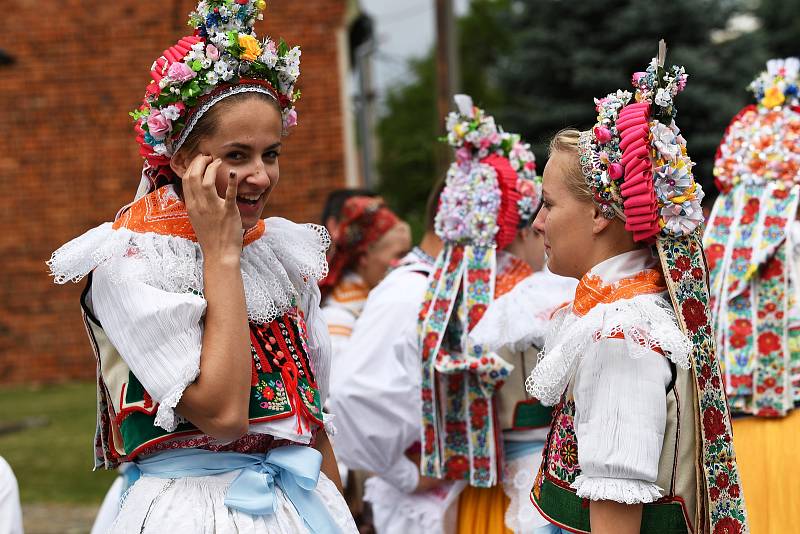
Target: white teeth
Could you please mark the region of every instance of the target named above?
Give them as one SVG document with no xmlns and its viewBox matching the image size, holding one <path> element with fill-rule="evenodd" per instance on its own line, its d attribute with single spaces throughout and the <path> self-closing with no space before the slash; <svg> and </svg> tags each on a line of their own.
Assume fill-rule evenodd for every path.
<svg viewBox="0 0 800 534">
<path fill-rule="evenodd" d="M 251 201 L 256 201 L 262 196 L 259 194 L 257 195 L 238 195 L 238 197 L 244 200 Z"/>
</svg>

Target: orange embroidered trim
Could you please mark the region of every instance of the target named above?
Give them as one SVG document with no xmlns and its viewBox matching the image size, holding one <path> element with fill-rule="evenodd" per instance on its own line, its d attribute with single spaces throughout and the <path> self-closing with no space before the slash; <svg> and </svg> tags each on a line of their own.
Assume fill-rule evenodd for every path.
<svg viewBox="0 0 800 534">
<path fill-rule="evenodd" d="M 612 284 L 606 285 L 599 276 L 585 275 L 580 281 L 576 289 L 573 311 L 576 315 L 583 316 L 598 304 L 605 304 L 645 294 L 654 294 L 667 291 L 662 273 L 656 270 L 648 269 L 637 273 L 631 277 L 622 279 Z"/>
<path fill-rule="evenodd" d="M 500 272 L 497 276 L 495 286 L 495 299 L 509 292 L 520 282 L 527 277 L 533 274 L 533 270 L 525 261 L 513 256 L 508 257 L 509 265 Z"/>
<path fill-rule="evenodd" d="M 334 300 L 340 303 L 349 303 L 359 301 L 363 301 L 367 299 L 369 294 L 369 288 L 363 282 L 345 281 L 341 281 L 333 290 L 331 296 Z"/>
<path fill-rule="evenodd" d="M 125 228 L 134 232 L 141 233 L 151 232 L 156 234 L 176 236 L 196 242 L 197 239 L 193 229 L 184 203 L 170 186 L 164 186 L 138 200 L 113 224 L 113 229 Z M 247 246 L 264 235 L 265 229 L 264 220 L 259 220 L 258 224 L 246 231 L 243 240 L 243 245 Z"/>
</svg>

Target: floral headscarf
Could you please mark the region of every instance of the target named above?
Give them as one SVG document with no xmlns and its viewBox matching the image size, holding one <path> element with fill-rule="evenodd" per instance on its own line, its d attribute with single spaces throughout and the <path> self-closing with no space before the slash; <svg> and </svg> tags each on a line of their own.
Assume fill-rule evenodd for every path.
<svg viewBox="0 0 800 534">
<path fill-rule="evenodd" d="M 367 251 L 368 247 L 376 242 L 397 224 L 400 220 L 384 203 L 383 199 L 376 197 L 356 196 L 348 199 L 342 208 L 341 217 L 334 240 L 334 251 L 329 263 L 329 275 L 319 283 L 320 287 L 324 295 L 333 289 L 347 270 L 351 269 L 357 260 Z"/>
</svg>

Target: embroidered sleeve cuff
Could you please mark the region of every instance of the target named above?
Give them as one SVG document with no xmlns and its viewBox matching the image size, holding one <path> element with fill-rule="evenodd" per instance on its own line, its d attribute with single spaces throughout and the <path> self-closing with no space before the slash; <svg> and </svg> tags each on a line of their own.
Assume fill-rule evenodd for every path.
<svg viewBox="0 0 800 534">
<path fill-rule="evenodd" d="M 651 503 L 659 499 L 662 491 L 657 485 L 640 480 L 599 477 L 592 477 L 584 475 L 579 475 L 571 486 L 579 497 L 594 501 L 607 500 L 628 504 Z"/>
<path fill-rule="evenodd" d="M 419 483 L 419 467 L 405 456 L 403 456 L 384 473 L 378 473 L 379 476 L 405 493 L 410 493 L 414 491 Z"/>
</svg>

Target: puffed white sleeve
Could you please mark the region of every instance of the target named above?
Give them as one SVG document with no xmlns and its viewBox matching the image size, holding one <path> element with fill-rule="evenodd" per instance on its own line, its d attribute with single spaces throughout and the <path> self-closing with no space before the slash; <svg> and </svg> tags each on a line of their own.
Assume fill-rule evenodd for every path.
<svg viewBox="0 0 800 534">
<path fill-rule="evenodd" d="M 111 342 L 149 395 L 159 404 L 154 424 L 170 431 L 174 430 L 180 420 L 173 410 L 179 402 L 184 390 L 199 376 L 202 341 L 202 320 L 207 305 L 205 299 L 192 293 L 172 293 L 151 286 L 132 277 L 112 277 L 107 265 L 99 265 L 92 276 L 91 299 L 93 311 Z"/>
<path fill-rule="evenodd" d="M 427 282 L 425 276 L 414 272 L 392 273 L 381 285 L 372 291 L 342 356 L 337 360 L 332 372 L 330 406 L 336 416 L 337 434 L 334 446 L 337 456 L 348 467 L 373 472 L 400 490 L 409 493 L 415 490 L 419 480 L 419 466 L 406 457 L 405 451 L 421 438 L 420 368 L 417 335 L 417 316 Z"/>
<path fill-rule="evenodd" d="M 625 340 L 604 338 L 593 344 L 580 362 L 574 382 L 575 426 L 578 443 L 578 458 L 582 473 L 572 484 L 579 497 L 591 500 L 608 500 L 629 504 L 653 502 L 661 497 L 660 488 L 655 484 L 666 425 L 666 389 L 671 379 L 671 370 L 666 357 L 648 349 L 642 357 L 631 358 Z"/>
<path fill-rule="evenodd" d="M 329 336 L 327 324 L 320 306 L 321 295 L 318 286 L 310 283 L 309 289 L 303 294 L 301 308 L 305 315 L 308 337 L 307 343 L 309 349 L 312 368 L 320 392 L 322 403 L 325 403 L 329 393 L 330 372 L 332 355 L 331 340 Z"/>
</svg>

